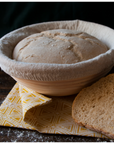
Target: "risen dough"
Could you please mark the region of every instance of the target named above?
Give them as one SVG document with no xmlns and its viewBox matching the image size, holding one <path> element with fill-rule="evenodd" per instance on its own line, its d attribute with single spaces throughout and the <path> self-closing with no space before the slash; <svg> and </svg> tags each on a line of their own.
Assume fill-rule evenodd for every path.
<svg viewBox="0 0 114 144">
<path fill-rule="evenodd" d="M 56 30 L 50 30 L 39 33 L 34 34 L 27 37 L 18 43 L 15 48 L 13 52 L 13 59 L 20 61 L 32 63 L 49 63 L 66 64 L 70 64 L 75 63 L 93 58 L 101 54 L 106 52 L 108 49 L 108 47 L 99 40 L 96 38 L 86 33 L 73 30 L 62 29 L 58 29 Z"/>
</svg>

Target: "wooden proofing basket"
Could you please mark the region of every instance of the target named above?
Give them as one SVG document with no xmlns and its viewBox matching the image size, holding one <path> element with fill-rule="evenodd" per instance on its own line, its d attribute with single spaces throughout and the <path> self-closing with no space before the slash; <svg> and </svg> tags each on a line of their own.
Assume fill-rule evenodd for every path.
<svg viewBox="0 0 114 144">
<path fill-rule="evenodd" d="M 57 96 L 62 96 L 71 95 L 77 93 L 83 88 L 91 84 L 96 81 L 100 78 L 104 76 L 110 71 L 114 64 L 114 32 L 111 28 L 98 24 L 79 20 L 75 20 L 73 21 L 69 21 L 51 22 L 35 24 L 23 27 L 9 33 L 0 39 L 0 68 L 12 77 L 18 82 L 23 85 L 35 91 L 46 95 Z M 100 55 L 94 58 L 81 62 L 73 64 L 56 64 L 36 63 L 30 63 L 20 62 L 12 59 L 12 54 L 13 50 L 18 42 L 22 40 L 24 38 L 32 34 L 41 32 L 42 31 L 48 30 L 51 29 L 72 29 L 85 32 L 96 37 L 104 43 L 110 48 L 107 52 Z"/>
</svg>

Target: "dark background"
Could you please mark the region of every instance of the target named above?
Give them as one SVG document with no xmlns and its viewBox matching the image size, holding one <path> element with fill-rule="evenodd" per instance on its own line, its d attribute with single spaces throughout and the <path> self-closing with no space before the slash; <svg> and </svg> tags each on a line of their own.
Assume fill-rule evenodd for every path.
<svg viewBox="0 0 114 144">
<path fill-rule="evenodd" d="M 11 31 L 26 25 L 37 23 L 51 21 L 74 20 L 77 19 L 88 21 L 89 21 L 105 25 L 110 27 L 114 29 L 114 9 L 113 11 L 114 6 L 114 2 L 0 2 L 0 37 Z"/>
</svg>

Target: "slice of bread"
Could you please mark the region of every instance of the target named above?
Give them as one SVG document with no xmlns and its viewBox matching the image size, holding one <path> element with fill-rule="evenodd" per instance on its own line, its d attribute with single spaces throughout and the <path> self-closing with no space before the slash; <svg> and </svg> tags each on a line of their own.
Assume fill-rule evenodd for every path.
<svg viewBox="0 0 114 144">
<path fill-rule="evenodd" d="M 92 130 L 99 132 L 109 137 L 114 139 L 114 74 L 111 74 L 107 76 L 103 78 L 102 78 L 98 81 L 92 85 L 88 87 L 83 89 L 76 97 L 73 102 L 72 109 L 72 116 L 76 123 L 89 129 Z"/>
</svg>

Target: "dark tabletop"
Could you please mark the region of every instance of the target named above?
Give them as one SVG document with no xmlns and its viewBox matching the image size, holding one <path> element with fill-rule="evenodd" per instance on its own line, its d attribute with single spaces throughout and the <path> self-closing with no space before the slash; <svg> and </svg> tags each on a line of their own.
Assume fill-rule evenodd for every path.
<svg viewBox="0 0 114 144">
<path fill-rule="evenodd" d="M 34 130 L 30 130 L 18 128 L 8 127 L 0 126 L 0 142 L 114 142 L 114 140 L 110 139 L 98 138 L 89 137 L 81 136 L 68 135 L 46 134 L 39 133 L 39 132 Z M 0 69 L 0 105 L 6 97 L 9 92 L 12 88 L 16 82 L 10 76 L 5 73 Z M 110 72 L 110 73 L 114 72 L 114 67 Z"/>
</svg>

